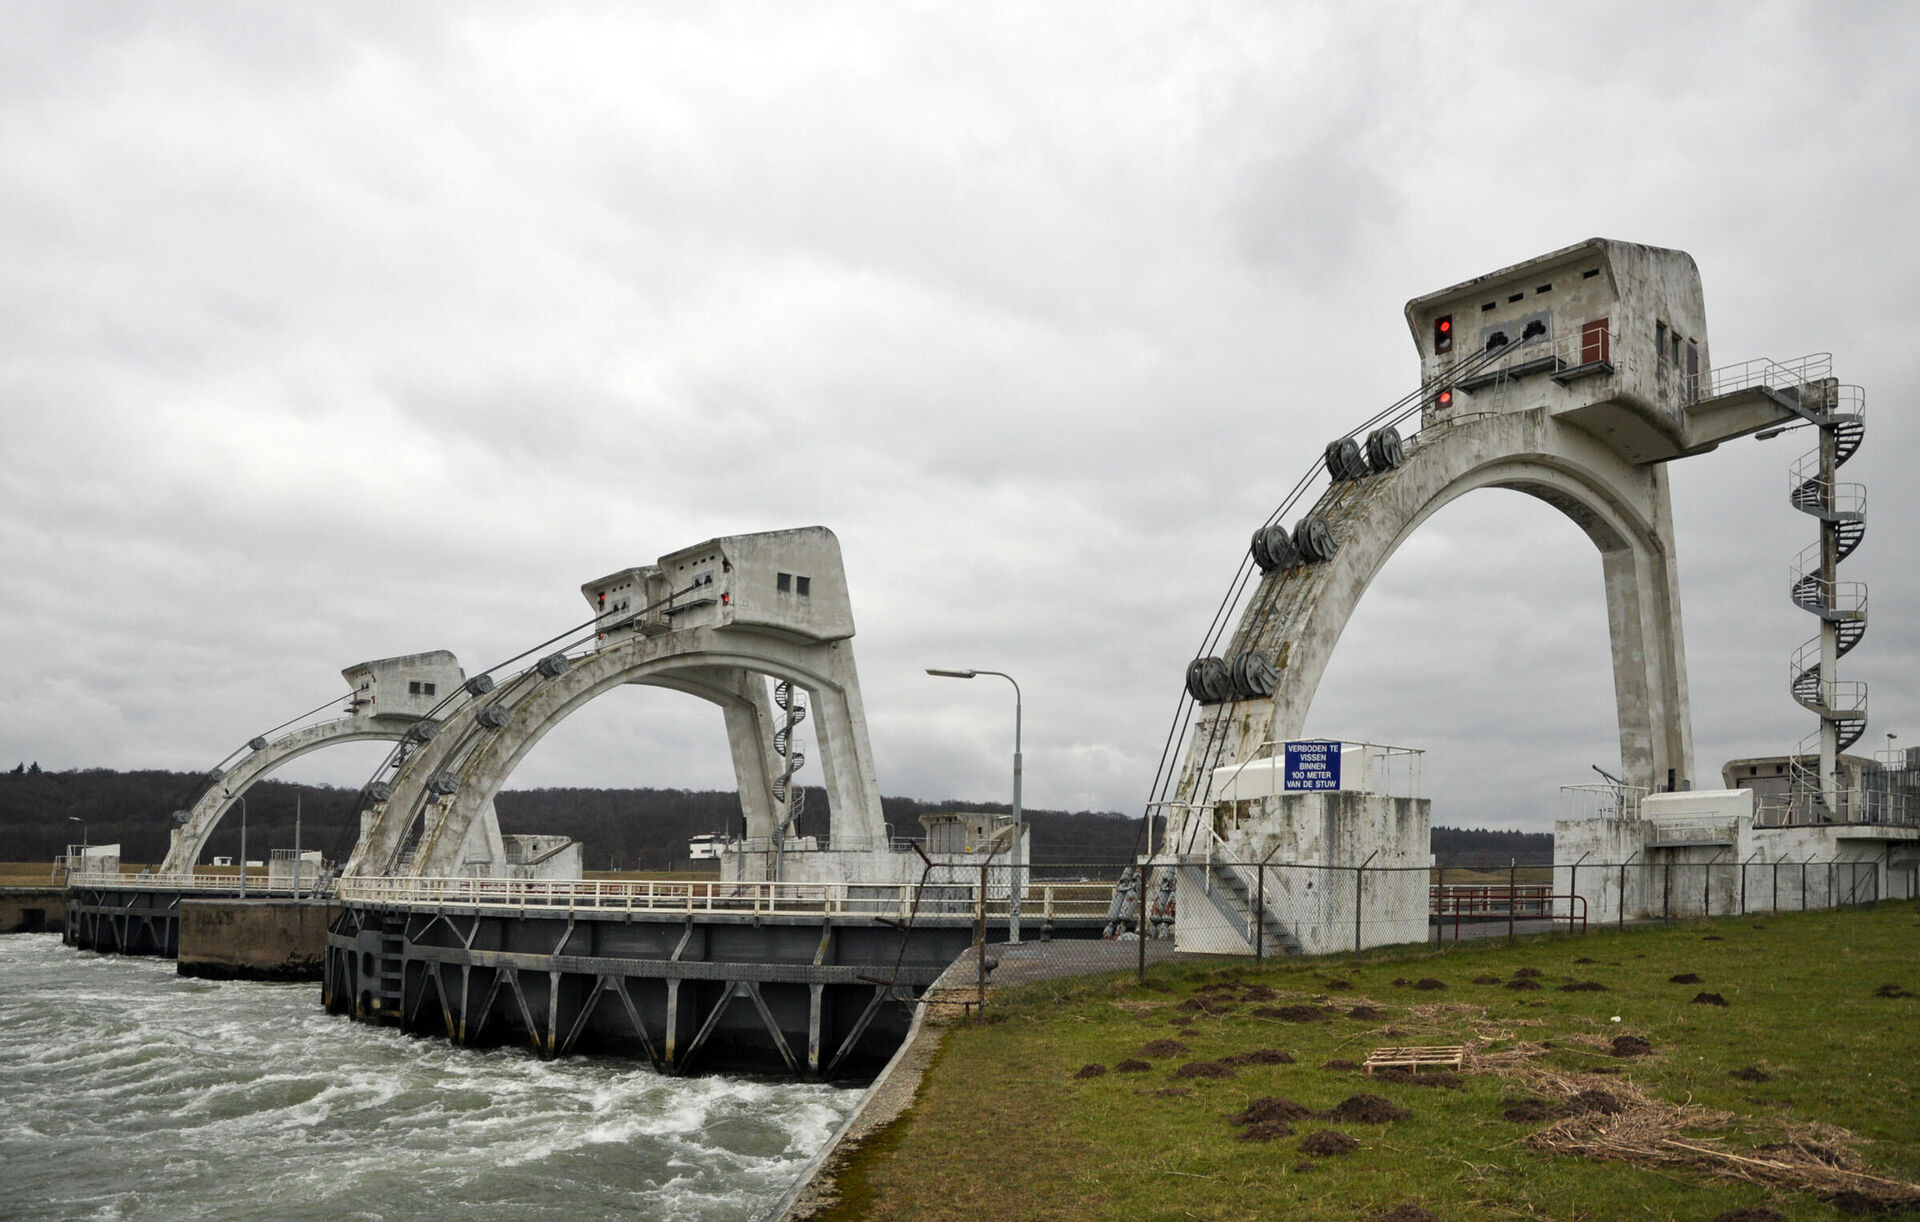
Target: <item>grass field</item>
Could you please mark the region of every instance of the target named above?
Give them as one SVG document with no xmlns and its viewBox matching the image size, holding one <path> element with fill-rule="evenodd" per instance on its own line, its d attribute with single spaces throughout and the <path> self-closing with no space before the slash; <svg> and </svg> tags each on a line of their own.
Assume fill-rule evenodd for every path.
<svg viewBox="0 0 1920 1222">
<path fill-rule="evenodd" d="M 1145 987 L 1115 976 L 1051 982 L 995 994 L 986 1026 L 954 1025 L 910 1112 L 853 1155 L 835 1218 L 1644 1218 L 1713 1219 L 1742 1208 L 1793 1219 L 1847 1217 L 1860 1198 L 1825 1199 L 1841 1189 L 1900 1195 L 1867 1179 L 1816 1170 L 1838 1163 L 1890 1181 L 1919 1181 L 1920 998 L 1896 994 L 1920 988 L 1920 906 L 1902 903 L 1855 910 L 1275 963 L 1190 963 L 1158 968 Z M 1469 1046 L 1466 1072 L 1394 1081 L 1327 1064 L 1360 1061 L 1380 1045 Z M 1319 1117 L 1355 1094 L 1374 1094 L 1408 1114 L 1381 1124 Z M 1228 1119 L 1264 1097 L 1267 1111 L 1294 1117 L 1263 1129 Z M 1622 1035 L 1650 1046 L 1643 1055 L 1613 1055 Z M 1784 1185 L 1730 1178 L 1727 1172 L 1787 1179 Z M 1768 1170 L 1774 1163 L 1816 1168 L 1809 1174 Z"/>
</svg>

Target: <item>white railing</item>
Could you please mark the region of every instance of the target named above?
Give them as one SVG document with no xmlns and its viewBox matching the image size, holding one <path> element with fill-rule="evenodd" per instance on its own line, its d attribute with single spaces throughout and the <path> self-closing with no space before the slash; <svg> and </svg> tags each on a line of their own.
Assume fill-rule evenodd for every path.
<svg viewBox="0 0 1920 1222">
<path fill-rule="evenodd" d="M 216 874 L 188 872 L 178 873 L 137 872 L 71 871 L 67 877 L 68 886 L 142 890 L 212 892 L 230 893 L 239 891 L 241 881 L 237 873 Z M 297 883 L 301 894 L 314 894 L 325 889 L 317 884 L 314 872 L 309 869 L 298 881 L 291 874 L 271 879 L 265 870 L 249 868 L 244 886 L 248 896 L 294 895 Z"/>
<path fill-rule="evenodd" d="M 1662 817 L 1648 821 L 1648 844 L 1665 844 L 1717 840 L 1734 841 L 1737 831 L 1737 821 L 1722 815 Z"/>
<path fill-rule="evenodd" d="M 888 916 L 903 920 L 914 915 L 979 915 L 982 905 L 979 882 L 814 884 L 781 882 L 554 881 L 440 877 L 358 877 L 339 880 L 334 897 L 343 902 L 402 907 L 464 906 L 524 911 L 583 910 L 691 915 L 812 916 Z M 1114 889 L 1111 883 L 1052 883 L 1032 879 L 1024 885 L 1020 904 L 1022 917 L 1104 919 Z M 1009 908 L 1004 878 L 989 886 L 984 905 L 988 920 L 1005 919 Z"/>
<path fill-rule="evenodd" d="M 1640 786 L 1591 783 L 1560 786 L 1566 819 L 1570 821 L 1604 818 L 1636 819 L 1641 817 L 1641 803 L 1650 791 Z"/>
<path fill-rule="evenodd" d="M 1336 790 L 1394 797 L 1419 798 L 1423 750 L 1351 740 L 1303 739 L 1291 741 L 1332 744 L 1338 749 L 1340 777 Z M 1288 786 L 1285 768 L 1286 739 L 1261 742 L 1254 755 L 1237 764 L 1215 768 L 1210 796 L 1216 801 L 1249 799 L 1310 790 Z"/>
<path fill-rule="evenodd" d="M 1710 395 L 1717 396 L 1755 387 L 1789 389 L 1832 377 L 1832 354 L 1823 352 L 1810 354 L 1784 362 L 1777 362 L 1769 358 L 1758 358 L 1714 369 L 1708 373 L 1706 380 Z"/>
</svg>

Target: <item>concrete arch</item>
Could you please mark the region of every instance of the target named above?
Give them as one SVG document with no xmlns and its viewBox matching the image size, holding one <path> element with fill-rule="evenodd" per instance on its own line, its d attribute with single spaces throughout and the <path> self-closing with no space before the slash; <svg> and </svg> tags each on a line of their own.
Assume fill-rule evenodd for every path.
<svg viewBox="0 0 1920 1222">
<path fill-rule="evenodd" d="M 187 873 L 193 869 L 211 836 L 227 812 L 252 785 L 288 762 L 320 749 L 358 741 L 397 741 L 405 736 L 410 723 L 349 716 L 305 727 L 252 750 L 214 780 L 190 807 L 188 821 L 172 831 L 170 849 L 159 871 L 164 874 Z"/>
<path fill-rule="evenodd" d="M 407 872 L 434 876 L 456 872 L 464 839 L 521 760 L 553 727 L 594 698 L 625 684 L 665 687 L 717 704 L 723 712 L 749 837 L 773 836 L 786 806 L 771 791 L 781 768 L 771 742 L 781 722 L 767 696 L 763 675 L 786 679 L 807 690 L 832 808 L 831 838 L 837 843 L 885 844 L 885 830 L 852 654 L 845 640 L 808 641 L 737 627 L 700 627 L 658 635 L 632 634 L 607 641 L 556 676 L 530 670 L 450 715 L 436 739 L 408 760 L 392 783 L 392 796 L 377 805 L 347 874 L 379 874 L 395 870 L 414 825 L 424 820 Z M 479 723 L 480 710 L 497 705 L 509 711 L 508 724 L 494 729 Z M 434 795 L 427 785 L 431 778 L 450 778 L 457 785 L 451 795 Z"/>
<path fill-rule="evenodd" d="M 1540 409 L 1479 417 L 1418 435 L 1400 468 L 1332 485 L 1312 510 L 1330 524 L 1341 546 L 1331 560 L 1276 571 L 1264 577 L 1226 653 L 1264 651 L 1280 675 L 1272 698 L 1212 706 L 1198 718 L 1179 792 L 1182 801 L 1201 800 L 1212 767 L 1251 757 L 1263 742 L 1299 738 L 1319 682 L 1347 622 L 1374 577 L 1404 541 L 1442 507 L 1480 488 L 1499 487 L 1524 492 L 1554 506 L 1581 527 L 1602 555 L 1622 760 L 1628 782 L 1653 788 L 1691 776 L 1692 746 L 1669 491 L 1664 466 L 1629 463 L 1610 446 Z"/>
</svg>

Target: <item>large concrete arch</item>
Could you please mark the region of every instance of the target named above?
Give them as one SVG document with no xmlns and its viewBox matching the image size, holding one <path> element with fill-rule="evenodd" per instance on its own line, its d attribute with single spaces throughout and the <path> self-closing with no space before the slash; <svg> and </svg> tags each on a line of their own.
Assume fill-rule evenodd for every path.
<svg viewBox="0 0 1920 1222">
<path fill-rule="evenodd" d="M 811 716 L 831 807 L 830 839 L 836 846 L 886 849 L 886 832 L 850 641 L 852 626 L 836 540 L 821 527 L 717 539 L 582 588 L 591 604 L 612 610 L 625 604 L 604 594 L 689 580 L 676 575 L 692 568 L 697 592 L 656 616 L 636 615 L 599 634 L 594 648 L 575 658 L 545 660 L 452 712 L 434 737 L 405 762 L 378 803 L 345 874 L 443 875 L 458 872 L 466 836 L 521 760 L 552 728 L 596 697 L 625 684 L 664 687 L 707 701 L 722 709 L 749 839 L 776 836 L 789 805 L 774 790 L 782 768 L 772 743 L 783 722 L 767 696 L 766 677 L 788 680 L 811 696 Z"/>
<path fill-rule="evenodd" d="M 321 749 L 358 741 L 399 741 L 432 710 L 442 688 L 450 695 L 465 678 L 454 655 L 443 650 L 356 663 L 340 672 L 349 684 L 348 715 L 298 728 L 276 739 L 255 738 L 238 761 L 216 772 L 189 810 L 186 822 L 172 830 L 170 848 L 159 871 L 163 874 L 190 873 L 225 814 L 255 783 L 295 759 Z"/>
<path fill-rule="evenodd" d="M 1313 510 L 1331 526 L 1340 548 L 1328 561 L 1279 569 L 1265 576 L 1229 647 L 1228 656 L 1259 649 L 1272 661 L 1279 676 L 1272 698 L 1214 705 L 1199 717 L 1180 792 L 1181 801 L 1200 800 L 1212 767 L 1249 757 L 1265 742 L 1301 737 L 1316 689 L 1348 620 L 1373 579 L 1405 540 L 1443 506 L 1480 488 L 1497 487 L 1528 493 L 1555 507 L 1581 527 L 1600 553 L 1606 591 L 1622 762 L 1628 782 L 1652 788 L 1691 777 L 1692 745 L 1669 490 L 1664 465 L 1632 463 L 1589 433 L 1562 424 L 1544 409 L 1483 415 L 1424 431 L 1410 444 L 1404 466 L 1331 486 Z"/>
</svg>

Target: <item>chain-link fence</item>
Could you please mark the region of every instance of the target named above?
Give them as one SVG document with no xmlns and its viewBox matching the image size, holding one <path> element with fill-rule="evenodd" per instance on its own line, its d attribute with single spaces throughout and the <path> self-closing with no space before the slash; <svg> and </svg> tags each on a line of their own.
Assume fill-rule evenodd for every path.
<svg viewBox="0 0 1920 1222">
<path fill-rule="evenodd" d="M 1144 979 L 1153 965 L 1186 954 L 1258 958 L 1357 952 L 1373 947 L 1615 928 L 1651 922 L 1818 910 L 1920 896 L 1920 866 L 1868 860 L 1810 862 L 1653 862 L 1510 865 L 1504 869 L 1295 865 L 1210 859 L 1144 864 L 1092 863 L 1013 866 L 988 860 L 975 864 L 931 864 L 918 889 L 914 921 L 970 922 L 975 947 L 985 945 L 985 962 L 971 954 L 945 978 L 942 999 L 972 1008 L 984 1005 L 987 989 L 1051 978 L 1130 969 Z"/>
</svg>

